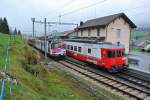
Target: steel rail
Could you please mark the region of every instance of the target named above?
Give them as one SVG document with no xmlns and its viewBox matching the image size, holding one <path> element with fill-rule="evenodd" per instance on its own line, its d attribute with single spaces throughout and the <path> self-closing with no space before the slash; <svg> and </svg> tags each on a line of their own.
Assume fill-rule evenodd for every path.
<svg viewBox="0 0 150 100">
<path fill-rule="evenodd" d="M 141 93 L 143 93 L 147 95 L 145 96 L 149 96 L 149 93 L 146 92 L 137 88 L 131 86 L 119 81 L 113 79 L 107 76 L 105 76 L 101 74 L 96 73 L 92 71 L 86 69 L 82 67 L 81 66 L 74 63 L 74 64 L 65 60 L 66 61 L 61 62 L 63 61 L 59 62 L 60 63 L 65 66 L 78 72 L 83 75 L 85 75 L 85 76 L 90 78 L 96 81 L 104 84 L 112 88 L 124 93 L 139 100 L 143 100 L 143 98 L 139 97 L 135 94 L 133 94 L 124 90 L 123 90 L 118 87 L 114 86 L 114 84 L 112 85 L 104 81 L 94 77 L 86 73 L 84 73 L 85 71 L 80 71 L 82 70 L 86 70 L 88 73 L 89 71 L 91 75 L 91 72 L 94 76 L 94 73 L 96 77 L 96 75 L 100 75 L 99 76 L 104 78 L 115 82 L 121 84 L 121 86 L 127 86 L 127 88 L 131 88 L 131 89 L 139 91 Z M 64 63 L 66 63 L 66 62 L 75 65 L 73 66 L 78 66 L 76 67 L 80 68 L 80 70 L 76 68 L 74 68 Z"/>
</svg>

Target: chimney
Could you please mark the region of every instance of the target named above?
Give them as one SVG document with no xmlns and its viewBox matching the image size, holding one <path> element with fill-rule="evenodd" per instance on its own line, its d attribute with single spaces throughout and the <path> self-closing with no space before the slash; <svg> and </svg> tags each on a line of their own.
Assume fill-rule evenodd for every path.
<svg viewBox="0 0 150 100">
<path fill-rule="evenodd" d="M 80 26 L 84 24 L 83 21 L 80 21 Z"/>
</svg>

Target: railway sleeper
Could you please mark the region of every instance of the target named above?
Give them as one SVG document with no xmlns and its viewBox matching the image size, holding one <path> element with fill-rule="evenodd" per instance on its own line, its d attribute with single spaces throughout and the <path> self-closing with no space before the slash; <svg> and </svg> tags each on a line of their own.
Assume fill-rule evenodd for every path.
<svg viewBox="0 0 150 100">
<path fill-rule="evenodd" d="M 119 88 L 120 86 L 121 88 L 122 84 L 117 83 L 119 84 L 114 85 L 114 86 Z"/>
<path fill-rule="evenodd" d="M 128 88 L 127 86 L 121 86 L 117 88 L 124 90 Z"/>
<path fill-rule="evenodd" d="M 98 77 L 94 77 L 98 80 L 104 79 L 105 78 L 100 76 Z"/>
<path fill-rule="evenodd" d="M 114 85 L 118 82 L 111 82 L 113 83 L 109 83 L 107 84 Z"/>
<path fill-rule="evenodd" d="M 104 78 L 100 80 L 106 83 L 107 80 L 108 82 L 108 79 Z"/>
<path fill-rule="evenodd" d="M 126 86 L 126 89 L 125 87 L 124 91 L 129 92 L 133 91 L 134 90 Z"/>
</svg>

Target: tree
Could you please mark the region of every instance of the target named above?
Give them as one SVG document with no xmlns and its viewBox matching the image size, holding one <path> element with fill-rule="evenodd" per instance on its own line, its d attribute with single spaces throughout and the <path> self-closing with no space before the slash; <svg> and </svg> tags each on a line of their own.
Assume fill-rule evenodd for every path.
<svg viewBox="0 0 150 100">
<path fill-rule="evenodd" d="M 19 29 L 18 34 L 19 35 L 21 36 L 21 31 Z"/>
<path fill-rule="evenodd" d="M 17 35 L 17 30 L 16 27 L 13 33 L 15 35 Z"/>
<path fill-rule="evenodd" d="M 3 20 L 1 17 L 0 22 L 0 32 L 7 34 L 11 33 L 9 31 L 9 27 L 7 22 L 7 18 L 6 20 L 5 16 Z"/>
<path fill-rule="evenodd" d="M 0 32 L 3 32 L 1 31 L 2 29 L 2 23 L 3 21 L 1 17 L 0 19 Z"/>
<path fill-rule="evenodd" d="M 3 24 L 4 22 L 4 28 L 3 26 L 4 30 L 4 33 L 9 34 L 10 33 L 9 30 L 9 26 L 6 18 L 4 16 Z"/>
</svg>

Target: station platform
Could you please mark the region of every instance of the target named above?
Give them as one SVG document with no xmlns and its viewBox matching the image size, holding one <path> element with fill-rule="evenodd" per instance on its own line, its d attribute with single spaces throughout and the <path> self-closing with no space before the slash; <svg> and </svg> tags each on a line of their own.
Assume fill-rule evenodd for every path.
<svg viewBox="0 0 150 100">
<path fill-rule="evenodd" d="M 132 69 L 139 71 L 143 71 L 142 72 L 150 74 L 150 54 L 146 54 L 138 52 L 130 52 L 128 57 L 129 59 L 129 68 Z"/>
</svg>

